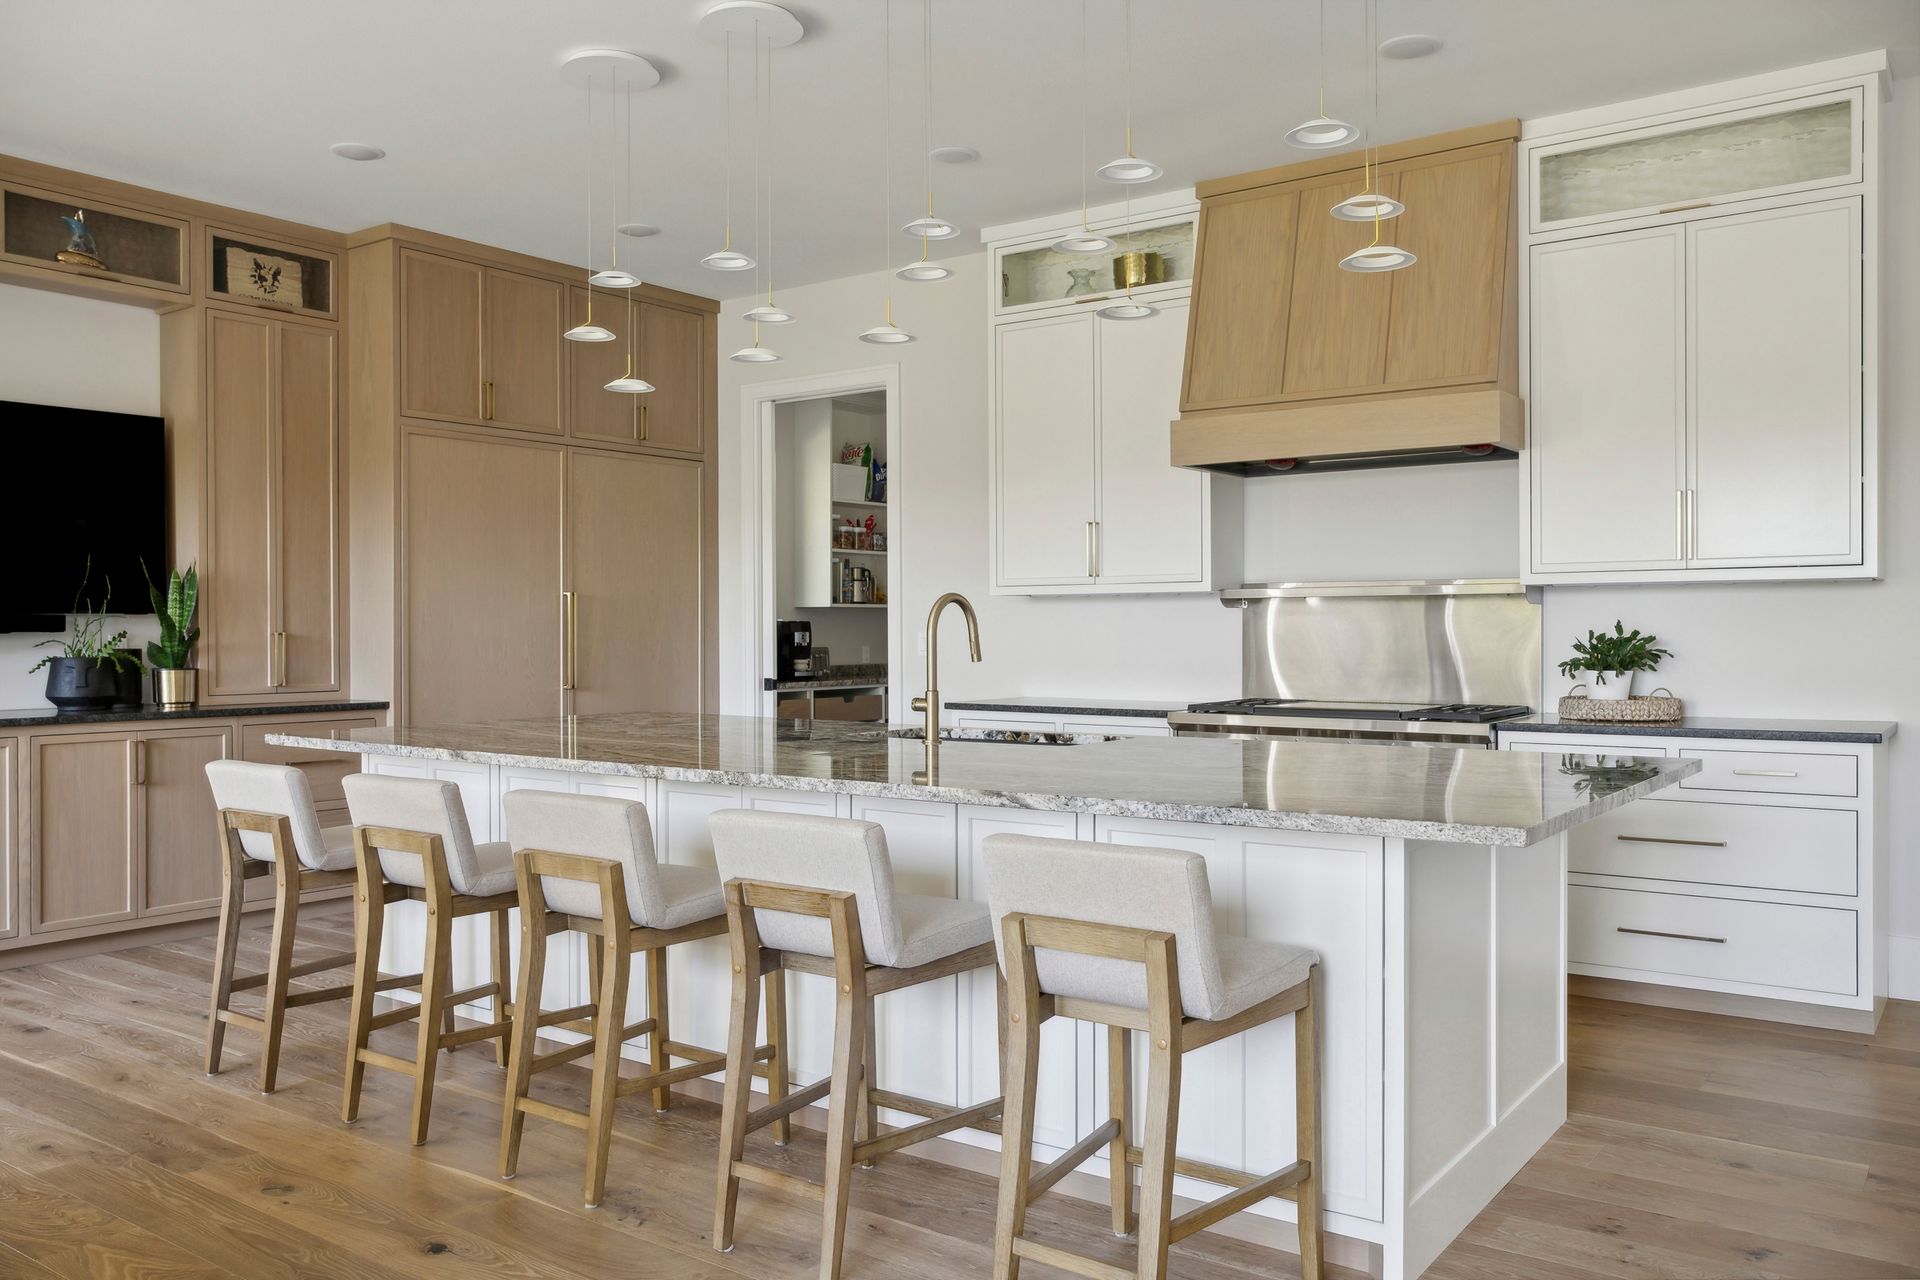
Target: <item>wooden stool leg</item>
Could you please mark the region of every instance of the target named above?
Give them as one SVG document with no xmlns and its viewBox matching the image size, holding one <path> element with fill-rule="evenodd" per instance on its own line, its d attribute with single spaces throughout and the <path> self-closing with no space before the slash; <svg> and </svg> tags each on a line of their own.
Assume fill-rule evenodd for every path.
<svg viewBox="0 0 1920 1280">
<path fill-rule="evenodd" d="M 206 1073 L 212 1075 L 219 1074 L 226 1024 L 220 1015 L 230 1008 L 245 885 L 244 866 L 234 840 L 222 820 L 220 834 L 225 860 L 223 871 L 223 891 L 218 929 L 206 1050 Z"/>
<path fill-rule="evenodd" d="M 1309 973 L 1306 1003 L 1295 1015 L 1295 1047 L 1296 1159 L 1308 1162 L 1310 1173 L 1296 1187 L 1296 1206 L 1303 1280 L 1321 1280 L 1323 1269 L 1321 1214 L 1321 1163 L 1319 1082 L 1320 1036 L 1316 994 L 1318 966 Z"/>
<path fill-rule="evenodd" d="M 513 1015 L 513 995 L 510 938 L 510 910 L 504 909 L 489 913 L 489 928 L 491 975 L 495 989 L 492 999 L 492 1015 L 495 1022 L 509 1020 Z M 496 1064 L 505 1068 L 510 1060 L 509 1032 L 494 1039 Z"/>
<path fill-rule="evenodd" d="M 785 970 L 776 969 L 765 975 L 763 982 L 766 1013 L 767 1044 L 771 1051 L 768 1066 L 768 1103 L 777 1103 L 785 1098 L 789 1090 L 788 1029 Z M 783 1116 L 770 1125 L 771 1138 L 777 1146 L 789 1146 L 791 1135 L 791 1119 Z"/>
<path fill-rule="evenodd" d="M 351 1123 L 357 1119 L 366 1065 L 359 1055 L 369 1046 L 386 906 L 385 882 L 376 858 L 355 833 L 359 864 L 355 895 L 356 960 L 342 1109 L 342 1122 Z"/>
<path fill-rule="evenodd" d="M 1035 1119 L 1040 1028 L 1033 1015 L 1039 999 L 1028 955 L 1010 939 L 1006 951 L 1010 974 L 1005 982 L 1003 1072 L 1002 1154 L 997 1206 L 993 1272 L 994 1280 L 1019 1280 L 1021 1259 L 1014 1253 L 1014 1242 L 1023 1235 L 1031 1167 L 1031 1148 Z"/>
<path fill-rule="evenodd" d="M 655 1026 L 648 1036 L 650 1073 L 659 1073 L 671 1069 L 671 1059 L 667 1050 L 669 1021 L 668 969 L 666 947 L 650 949 L 646 954 L 646 971 L 648 1014 Z M 670 1108 L 672 1095 L 670 1086 L 661 1086 L 651 1091 L 655 1112 L 665 1112 Z M 624 1019 L 624 1005 L 620 1015 Z"/>
<path fill-rule="evenodd" d="M 874 1001 L 870 999 L 864 1011 L 861 1056 L 855 1138 L 856 1142 L 867 1142 L 878 1135 L 878 1107 L 872 1096 L 877 1084 L 877 1012 Z M 872 1157 L 861 1161 L 861 1168 L 873 1168 L 876 1162 Z"/>
<path fill-rule="evenodd" d="M 274 864 L 275 896 L 274 922 L 265 993 L 266 1001 L 263 1019 L 260 1091 L 269 1094 L 274 1091 L 283 1030 L 300 899 L 300 871 L 297 863 L 291 863 L 292 851 L 282 849 Z"/>
<path fill-rule="evenodd" d="M 1132 1174 L 1127 1159 L 1132 1129 L 1132 1082 L 1131 1035 L 1126 1027 L 1108 1026 L 1108 1074 L 1109 1116 L 1119 1122 L 1118 1129 L 1109 1146 L 1111 1229 L 1116 1236 L 1127 1236 L 1133 1229 L 1132 1198 Z"/>
<path fill-rule="evenodd" d="M 452 919 L 447 894 L 429 888 L 427 896 L 426 952 L 423 964 L 410 1139 L 418 1147 L 427 1139 L 435 1083 L 438 1054 L 453 1011 L 447 998 L 451 991 L 451 941 Z"/>
<path fill-rule="evenodd" d="M 1180 1093 L 1182 1047 L 1179 1036 L 1179 979 L 1170 937 L 1147 955 L 1148 1027 L 1145 1033 L 1148 1057 L 1142 1172 L 1139 1207 L 1137 1280 L 1166 1280 Z"/>
<path fill-rule="evenodd" d="M 547 947 L 546 914 L 543 898 L 538 905 L 523 907 L 521 914 L 521 954 L 518 986 L 519 1002 L 512 1026 L 505 1108 L 503 1112 L 500 1164 L 502 1178 L 515 1177 L 526 1116 L 517 1103 L 529 1094 L 543 999 Z M 521 901 L 528 902 L 527 891 L 523 884 Z"/>
<path fill-rule="evenodd" d="M 853 1168 L 853 1151 L 862 1113 L 869 1109 L 866 1060 L 871 1042 L 871 1001 L 866 992 L 863 962 L 856 973 L 847 962 L 848 956 L 837 956 L 834 1056 L 829 1101 L 823 1193 L 824 1218 L 819 1280 L 840 1280 Z"/>
<path fill-rule="evenodd" d="M 733 1167 L 743 1156 L 752 1091 L 753 1054 L 760 983 L 748 969 L 758 961 L 759 946 L 751 915 L 744 919 L 733 921 L 733 968 L 727 1064 L 723 1084 L 722 1118 L 719 1140 L 719 1172 L 713 1237 L 715 1249 L 725 1252 L 733 1248 L 739 1179 Z"/>
<path fill-rule="evenodd" d="M 624 930 L 616 939 L 610 929 L 606 937 L 592 941 L 604 954 L 602 988 L 594 994 L 598 1004 L 593 1033 L 595 1039 L 588 1128 L 588 1152 L 585 1179 L 585 1205 L 590 1208 L 597 1207 L 603 1196 L 618 1085 L 630 973 L 630 962 Z"/>
</svg>

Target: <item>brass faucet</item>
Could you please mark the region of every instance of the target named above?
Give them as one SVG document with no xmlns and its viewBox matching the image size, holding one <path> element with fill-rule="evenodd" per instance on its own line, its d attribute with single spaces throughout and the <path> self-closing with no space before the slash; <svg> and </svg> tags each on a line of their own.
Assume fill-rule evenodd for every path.
<svg viewBox="0 0 1920 1280">
<path fill-rule="evenodd" d="M 925 695 L 912 699 L 911 709 L 925 714 L 925 741 L 930 752 L 938 741 L 940 697 L 938 686 L 938 655 L 937 626 L 944 609 L 950 604 L 958 605 L 966 621 L 971 661 L 977 663 L 981 661 L 977 616 L 969 601 L 959 593 L 949 592 L 937 598 L 928 615 L 926 630 L 927 688 Z"/>
</svg>

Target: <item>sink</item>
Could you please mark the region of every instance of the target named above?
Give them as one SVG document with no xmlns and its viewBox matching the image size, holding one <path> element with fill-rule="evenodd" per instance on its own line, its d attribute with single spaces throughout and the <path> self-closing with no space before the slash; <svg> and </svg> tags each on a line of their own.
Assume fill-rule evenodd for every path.
<svg viewBox="0 0 1920 1280">
<path fill-rule="evenodd" d="M 1118 740 L 1122 735 L 1111 735 L 1000 729 L 942 729 L 938 736 L 941 742 L 975 742 L 1062 746 L 1079 746 Z M 924 742 L 926 732 L 920 728 L 895 728 L 887 730 L 890 737 Z"/>
</svg>

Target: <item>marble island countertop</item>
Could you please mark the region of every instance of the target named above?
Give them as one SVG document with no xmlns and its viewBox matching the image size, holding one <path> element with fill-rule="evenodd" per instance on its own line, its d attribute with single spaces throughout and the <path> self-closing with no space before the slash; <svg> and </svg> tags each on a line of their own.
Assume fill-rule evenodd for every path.
<svg viewBox="0 0 1920 1280">
<path fill-rule="evenodd" d="M 1223 738 L 1121 737 L 1060 745 L 974 740 L 942 741 L 929 774 L 924 743 L 873 725 L 666 713 L 631 714 L 368 729 L 323 739 L 297 734 L 269 734 L 269 743 L 377 755 L 895 798 L 1476 844 L 1525 846 L 1677 782 L 1700 768 L 1698 760 L 1650 758 L 1601 766 L 1588 756 Z"/>
</svg>

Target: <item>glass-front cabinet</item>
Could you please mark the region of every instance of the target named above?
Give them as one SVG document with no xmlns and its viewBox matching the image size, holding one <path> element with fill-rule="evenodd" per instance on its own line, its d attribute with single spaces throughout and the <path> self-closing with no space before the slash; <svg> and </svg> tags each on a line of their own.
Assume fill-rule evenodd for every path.
<svg viewBox="0 0 1920 1280">
<path fill-rule="evenodd" d="M 1533 150 L 1531 229 L 1541 232 L 1682 211 L 1863 181 L 1862 90 L 1851 89 L 1688 118 L 1635 130 L 1619 131 Z"/>
<path fill-rule="evenodd" d="M 1189 212 L 1173 220 L 1139 221 L 1132 228 L 1094 223 L 1094 229 L 1117 242 L 1113 249 L 1092 253 L 1067 252 L 1053 247 L 1062 233 L 1055 231 L 1043 238 L 996 247 L 997 282 L 995 313 L 1019 313 L 1081 302 L 1092 303 L 1132 289 L 1136 295 L 1154 295 L 1189 288 L 1194 268 L 1195 217 Z"/>
</svg>

